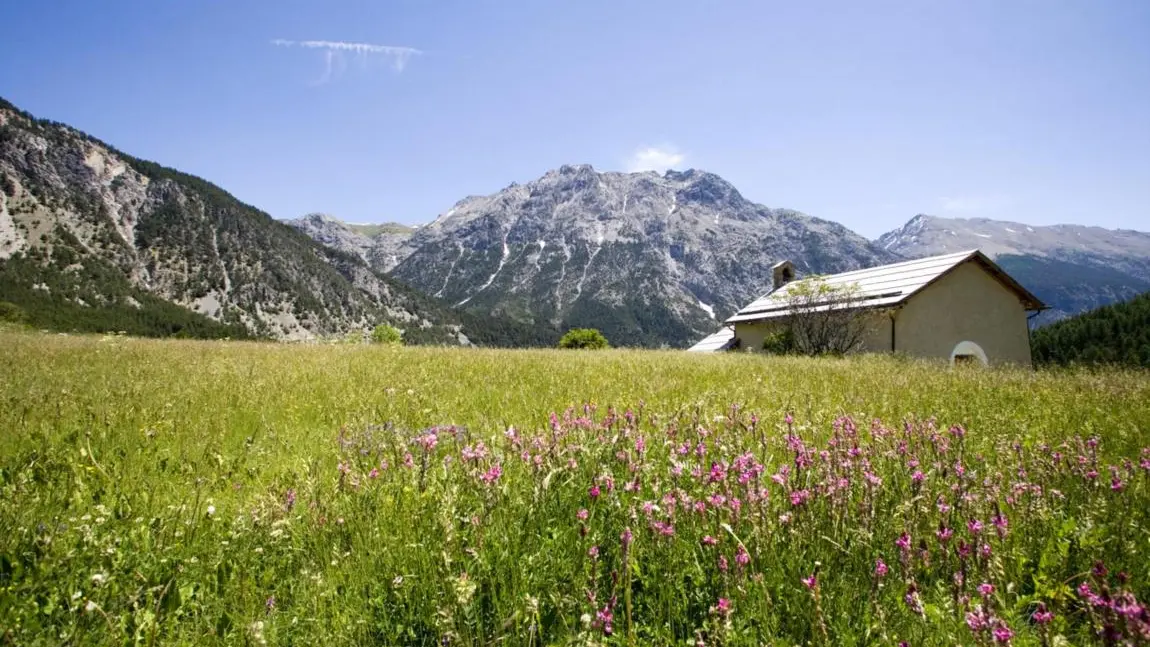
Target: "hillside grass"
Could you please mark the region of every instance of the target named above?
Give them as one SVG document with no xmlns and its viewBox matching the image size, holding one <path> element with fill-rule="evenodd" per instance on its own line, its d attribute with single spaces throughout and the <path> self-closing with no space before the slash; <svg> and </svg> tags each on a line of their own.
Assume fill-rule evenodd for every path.
<svg viewBox="0 0 1150 647">
<path fill-rule="evenodd" d="M 0 644 L 897 644 L 1049 644 L 1060 634 L 1079 644 L 1142 631 L 1138 607 L 1150 594 L 1150 376 L 1140 371 L 951 370 L 936 364 L 883 357 L 835 360 L 649 351 L 482 350 L 147 340 L 0 332 Z M 1040 608 L 1054 613 L 1049 623 L 1034 620 Z"/>
</svg>

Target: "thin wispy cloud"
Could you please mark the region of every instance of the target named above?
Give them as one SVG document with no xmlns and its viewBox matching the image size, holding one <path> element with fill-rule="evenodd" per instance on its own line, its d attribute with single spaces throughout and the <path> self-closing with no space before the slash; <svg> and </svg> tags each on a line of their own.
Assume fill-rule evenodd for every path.
<svg viewBox="0 0 1150 647">
<path fill-rule="evenodd" d="M 411 47 L 337 41 L 309 40 L 301 41 L 281 39 L 271 41 L 273 45 L 283 47 L 294 47 L 317 50 L 322 53 L 325 63 L 324 73 L 318 83 L 325 83 L 346 70 L 348 57 L 352 57 L 365 66 L 372 59 L 381 59 L 388 62 L 397 73 L 402 72 L 411 58 L 423 54 L 422 51 Z"/>
<path fill-rule="evenodd" d="M 628 159 L 626 163 L 628 172 L 650 171 L 664 172 L 667 170 L 680 167 L 687 157 L 672 146 L 661 146 L 659 147 L 642 147 L 635 151 Z"/>
</svg>

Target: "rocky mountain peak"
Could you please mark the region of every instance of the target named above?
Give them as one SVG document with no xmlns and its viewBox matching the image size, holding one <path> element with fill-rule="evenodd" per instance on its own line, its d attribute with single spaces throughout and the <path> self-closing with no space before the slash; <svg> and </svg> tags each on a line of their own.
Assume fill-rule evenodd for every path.
<svg viewBox="0 0 1150 647">
<path fill-rule="evenodd" d="M 586 325 L 604 329 L 616 344 L 686 345 L 770 286 L 770 265 L 786 257 L 809 271 L 840 271 L 879 263 L 893 258 L 849 230 L 793 211 L 774 210 L 749 202 L 725 179 L 702 170 L 633 173 L 601 172 L 586 164 L 564 165 L 522 185 L 461 201 L 428 226 L 414 233 L 404 247 L 411 252 L 391 270 L 399 278 L 458 307 L 558 325 Z"/>
</svg>

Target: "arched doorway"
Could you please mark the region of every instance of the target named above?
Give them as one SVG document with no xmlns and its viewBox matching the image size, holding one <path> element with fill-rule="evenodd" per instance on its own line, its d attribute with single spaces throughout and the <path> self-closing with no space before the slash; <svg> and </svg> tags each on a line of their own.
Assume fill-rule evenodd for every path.
<svg viewBox="0 0 1150 647">
<path fill-rule="evenodd" d="M 986 354 L 983 350 L 977 343 L 970 341 L 961 341 L 956 345 L 951 354 L 950 360 L 951 366 L 962 365 L 967 365 L 979 363 L 983 366 L 989 365 L 988 359 Z"/>
</svg>

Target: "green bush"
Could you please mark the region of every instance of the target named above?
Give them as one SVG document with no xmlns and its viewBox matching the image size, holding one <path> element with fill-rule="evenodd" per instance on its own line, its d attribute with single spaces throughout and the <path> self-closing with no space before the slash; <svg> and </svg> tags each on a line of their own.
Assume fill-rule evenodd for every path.
<svg viewBox="0 0 1150 647">
<path fill-rule="evenodd" d="M 605 336 L 597 329 L 585 328 L 576 328 L 568 331 L 560 340 L 558 346 L 564 349 L 602 349 L 609 348 L 609 343 Z"/>
<path fill-rule="evenodd" d="M 382 324 L 375 327 L 371 334 L 371 339 L 373 343 L 393 345 L 403 345 L 402 331 L 388 324 Z"/>
<path fill-rule="evenodd" d="M 762 349 L 766 352 L 772 354 L 789 354 L 795 352 L 794 336 L 793 331 L 789 326 L 782 329 L 767 334 L 762 345 Z"/>
<path fill-rule="evenodd" d="M 0 301 L 0 322 L 17 323 L 22 324 L 27 322 L 27 313 L 20 307 L 13 303 L 5 301 Z"/>
</svg>

